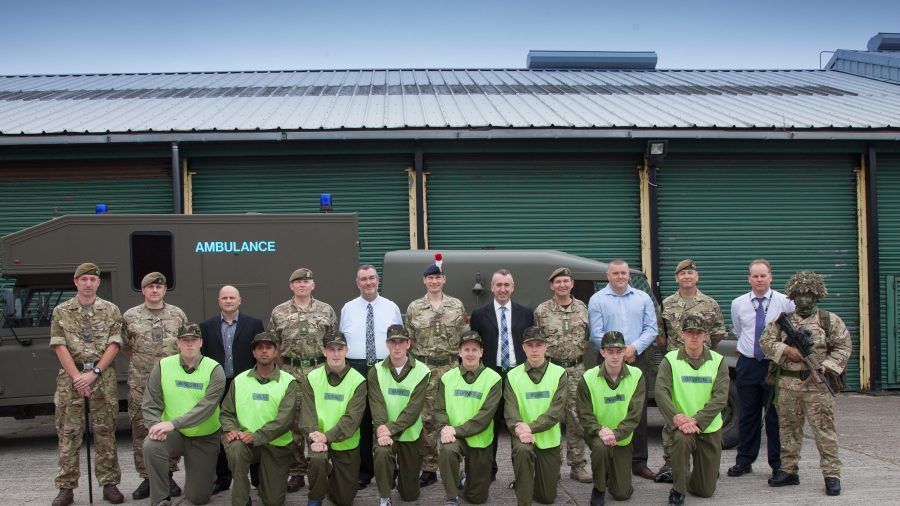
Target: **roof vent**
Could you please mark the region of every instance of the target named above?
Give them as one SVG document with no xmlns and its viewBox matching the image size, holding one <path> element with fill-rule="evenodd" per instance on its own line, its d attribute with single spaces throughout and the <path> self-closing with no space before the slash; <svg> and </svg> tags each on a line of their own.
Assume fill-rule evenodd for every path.
<svg viewBox="0 0 900 506">
<path fill-rule="evenodd" d="M 868 51 L 900 51 L 900 33 L 885 33 L 881 32 L 869 39 L 867 47 Z"/>
<path fill-rule="evenodd" d="M 657 54 L 651 51 L 558 51 L 532 50 L 528 53 L 526 64 L 528 69 L 590 69 L 619 70 L 623 69 L 632 70 L 654 70 L 657 62 Z"/>
</svg>

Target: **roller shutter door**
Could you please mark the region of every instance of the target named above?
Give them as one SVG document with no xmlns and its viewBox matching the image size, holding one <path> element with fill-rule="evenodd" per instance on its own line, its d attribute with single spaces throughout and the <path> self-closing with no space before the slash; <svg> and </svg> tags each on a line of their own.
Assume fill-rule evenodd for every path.
<svg viewBox="0 0 900 506">
<path fill-rule="evenodd" d="M 757 156 L 749 159 L 669 159 L 658 175 L 660 227 L 661 291 L 665 297 L 677 290 L 673 269 L 682 258 L 694 258 L 700 273 L 699 289 L 718 300 L 730 325 L 730 305 L 733 298 L 748 291 L 747 266 L 753 258 L 767 258 L 773 265 L 773 288 L 783 292 L 785 283 L 793 272 L 812 269 L 825 277 L 829 294 L 820 307 L 837 313 L 847 324 L 853 339 L 853 352 L 847 372 L 848 389 L 859 387 L 859 334 L 858 261 L 855 170 L 856 164 L 852 158 L 772 157 Z"/>
<path fill-rule="evenodd" d="M 877 174 L 877 197 L 878 215 L 881 322 L 881 346 L 882 356 L 877 358 L 881 361 L 882 383 L 883 388 L 900 388 L 900 326 L 900 291 L 897 286 L 900 275 L 900 157 L 879 156 Z M 889 276 L 893 282 L 894 287 L 888 287 Z"/>
</svg>

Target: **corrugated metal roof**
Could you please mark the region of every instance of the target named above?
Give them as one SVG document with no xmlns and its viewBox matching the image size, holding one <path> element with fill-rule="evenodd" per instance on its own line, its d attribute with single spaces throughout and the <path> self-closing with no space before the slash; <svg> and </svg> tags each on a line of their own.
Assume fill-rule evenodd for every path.
<svg viewBox="0 0 900 506">
<path fill-rule="evenodd" d="M 890 81 L 896 83 L 900 83 L 900 51 L 879 51 L 875 52 L 851 50 L 837 50 L 827 65 L 827 69 L 849 73 L 861 76 Z"/>
<path fill-rule="evenodd" d="M 900 86 L 828 70 L 747 71 L 719 70 L 676 70 L 634 71 L 483 69 L 424 69 L 420 70 L 342 70 L 91 75 L 0 76 L 0 134 L 4 136 L 88 133 L 312 131 L 426 129 L 829 129 L 893 129 L 900 126 Z"/>
</svg>

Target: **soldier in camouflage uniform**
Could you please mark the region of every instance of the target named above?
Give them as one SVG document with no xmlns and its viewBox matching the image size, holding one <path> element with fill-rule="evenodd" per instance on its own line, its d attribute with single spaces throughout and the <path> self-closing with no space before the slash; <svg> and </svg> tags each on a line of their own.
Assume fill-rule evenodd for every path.
<svg viewBox="0 0 900 506">
<path fill-rule="evenodd" d="M 834 398 L 816 376 L 809 371 L 796 347 L 784 345 L 786 336 L 780 324 L 775 320 L 767 325 L 760 339 L 760 347 L 768 358 L 781 367 L 777 372 L 777 406 L 780 422 L 781 456 L 782 467 L 767 482 L 774 487 L 799 484 L 798 467 L 803 437 L 804 420 L 808 420 L 813 431 L 820 457 L 820 467 L 824 477 L 826 495 L 839 495 L 841 491 L 840 476 L 841 468 L 834 419 Z M 829 379 L 838 377 L 846 368 L 852 349 L 851 337 L 842 319 L 833 313 L 817 310 L 817 302 L 828 295 L 823 278 L 810 270 L 794 274 L 786 284 L 785 293 L 795 303 L 796 311 L 786 316 L 796 330 L 810 332 L 812 357 Z"/>
<path fill-rule="evenodd" d="M 95 447 L 95 475 L 102 487 L 104 499 L 114 504 L 122 503 L 125 499 L 116 486 L 120 481 L 121 473 L 117 458 L 115 431 L 118 403 L 116 373 L 113 367 L 113 361 L 121 345 L 122 319 L 120 311 L 114 304 L 97 297 L 96 291 L 100 284 L 100 269 L 92 263 L 85 263 L 78 266 L 73 276 L 77 292 L 76 296 L 54 308 L 51 324 L 50 344 L 61 364 L 56 380 L 55 405 L 55 421 L 59 442 L 59 471 L 54 483 L 60 494 L 52 501 L 53 506 L 66 506 L 74 502 L 72 489 L 77 487 L 80 474 L 79 465 L 79 452 L 85 425 L 86 397 L 90 402 L 89 408 Z"/>
<path fill-rule="evenodd" d="M 406 311 L 406 329 L 413 343 L 410 353 L 429 367 L 431 376 L 422 413 L 424 449 L 420 487 L 425 487 L 437 482 L 438 452 L 437 443 L 439 435 L 436 431 L 433 415 L 435 398 L 441 377 L 444 373 L 457 365 L 458 348 L 461 334 L 469 329 L 464 306 L 460 300 L 443 293 L 446 276 L 437 263 L 427 266 L 423 272 L 423 282 L 428 292 L 421 298 L 411 302 Z"/>
<path fill-rule="evenodd" d="M 128 411 L 131 428 L 135 468 L 142 480 L 132 494 L 134 500 L 146 499 L 150 494 L 150 484 L 143 456 L 143 444 L 148 430 L 144 424 L 141 407 L 148 378 L 155 365 L 163 358 L 178 353 L 176 342 L 179 330 L 188 321 L 184 312 L 176 306 L 164 303 L 164 298 L 167 290 L 166 277 L 158 272 L 151 272 L 142 279 L 141 290 L 145 302 L 128 310 L 123 315 L 123 352 L 129 357 L 128 384 L 129 388 Z M 178 459 L 174 458 L 170 463 L 170 496 L 175 497 L 181 496 L 181 490 L 172 477 L 172 473 L 177 470 Z"/>
<path fill-rule="evenodd" d="M 700 276 L 693 259 L 684 259 L 677 264 L 675 271 L 675 279 L 679 286 L 679 290 L 664 299 L 658 323 L 661 332 L 657 337 L 657 345 L 667 352 L 682 348 L 684 344 L 681 332 L 682 319 L 686 315 L 696 315 L 712 325 L 706 345 L 713 350 L 725 335 L 724 321 L 719 304 L 696 287 Z M 665 424 L 662 431 L 662 440 L 664 463 L 653 479 L 656 482 L 672 483 L 672 477 L 670 462 L 670 455 L 675 427 L 670 424 Z"/>
<path fill-rule="evenodd" d="M 308 373 L 324 362 L 321 345 L 322 339 L 327 330 L 337 330 L 337 316 L 331 305 L 313 298 L 312 293 L 316 287 L 312 270 L 305 268 L 298 268 L 289 276 L 289 287 L 293 294 L 292 298 L 274 308 L 271 315 L 269 328 L 280 341 L 280 353 L 283 359 L 283 369 L 299 381 L 306 377 Z M 307 472 L 307 462 L 304 449 L 304 437 L 300 429 L 300 399 L 295 405 L 297 414 L 292 428 L 293 438 L 293 457 L 289 472 L 287 491 L 293 494 L 305 485 L 305 476 Z"/>
<path fill-rule="evenodd" d="M 578 385 L 584 373 L 583 357 L 589 338 L 588 312 L 586 304 L 570 295 L 574 284 L 570 269 L 561 267 L 552 272 L 548 280 L 553 298 L 540 304 L 534 311 L 534 323 L 544 331 L 551 343 L 546 355 L 551 362 L 564 368 L 568 377 L 568 391 L 565 412 L 567 459 L 570 466 L 570 477 L 582 483 L 592 483 L 593 477 L 586 469 L 585 444 L 582 427 L 577 416 L 576 398 Z"/>
</svg>

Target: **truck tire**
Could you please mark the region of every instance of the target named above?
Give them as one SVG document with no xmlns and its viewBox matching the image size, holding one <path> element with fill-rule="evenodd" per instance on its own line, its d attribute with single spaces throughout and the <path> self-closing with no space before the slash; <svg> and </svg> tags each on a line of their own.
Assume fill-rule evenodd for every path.
<svg viewBox="0 0 900 506">
<path fill-rule="evenodd" d="M 736 447 L 739 441 L 739 412 L 738 393 L 734 378 L 731 378 L 729 386 L 728 398 L 726 406 L 722 412 L 723 427 L 722 428 L 722 445 L 724 449 L 730 449 Z"/>
</svg>

